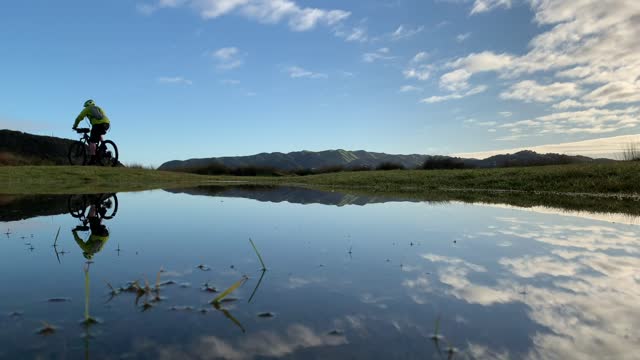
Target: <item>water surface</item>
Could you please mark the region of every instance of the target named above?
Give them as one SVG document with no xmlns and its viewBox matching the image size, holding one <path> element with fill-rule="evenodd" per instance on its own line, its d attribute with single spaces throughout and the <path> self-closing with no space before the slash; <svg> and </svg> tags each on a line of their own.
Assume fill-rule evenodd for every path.
<svg viewBox="0 0 640 360">
<path fill-rule="evenodd" d="M 117 194 L 117 210 L 114 196 L 75 196 L 59 196 L 33 197 L 1 197 L 0 224 L 0 358 L 130 358 L 241 359 L 264 358 L 337 359 L 510 359 L 636 359 L 640 347 L 640 230 L 635 217 L 559 211 L 553 209 L 455 203 L 434 203 L 287 188 L 264 189 L 214 188 Z M 108 284 L 117 289 L 135 281 L 154 289 L 160 269 L 159 282 L 174 282 L 142 296 L 125 292 L 111 296 Z M 214 307 L 209 303 L 219 294 L 203 290 L 203 283 L 222 291 L 246 276 L 248 280 L 226 298 L 237 299 Z M 267 266 L 265 273 L 248 239 L 252 238 Z M 39 334 L 44 321 L 57 329 L 47 335 Z M 100 320 L 95 325 L 81 322 L 87 318 Z"/>
</svg>

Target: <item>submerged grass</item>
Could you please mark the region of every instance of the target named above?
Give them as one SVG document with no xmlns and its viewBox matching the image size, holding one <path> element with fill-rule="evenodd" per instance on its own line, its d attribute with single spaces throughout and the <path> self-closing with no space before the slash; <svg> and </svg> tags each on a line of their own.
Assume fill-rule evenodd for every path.
<svg viewBox="0 0 640 360">
<path fill-rule="evenodd" d="M 266 268 L 266 266 L 261 256 L 252 239 L 250 237 L 249 240 L 256 254 L 257 255 L 262 266 L 262 270 L 264 271 L 268 270 Z"/>
<path fill-rule="evenodd" d="M 214 306 L 219 305 L 222 300 L 242 285 L 248 280 L 248 278 L 245 274 L 240 280 L 235 283 L 226 290 L 219 295 L 214 299 L 211 302 Z"/>
<path fill-rule="evenodd" d="M 61 227 L 60 225 L 57 231 L 57 234 L 56 234 L 53 246 L 56 247 L 57 245 L 57 241 L 60 233 Z"/>
</svg>

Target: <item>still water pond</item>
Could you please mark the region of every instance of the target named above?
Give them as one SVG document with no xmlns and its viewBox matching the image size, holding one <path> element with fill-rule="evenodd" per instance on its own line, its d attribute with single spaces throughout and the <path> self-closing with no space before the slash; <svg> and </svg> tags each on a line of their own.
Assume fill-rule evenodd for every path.
<svg viewBox="0 0 640 360">
<path fill-rule="evenodd" d="M 526 359 L 639 359 L 640 347 L 640 228 L 635 218 L 502 206 L 375 199 L 307 190 L 280 188 L 261 190 L 227 189 L 198 189 L 182 191 L 158 191 L 99 196 L 51 196 L 32 198 L 0 197 L 0 358 L 185 359 Z M 240 286 L 214 304 L 210 302 L 234 284 Z M 253 241 L 267 268 L 265 272 L 249 238 Z"/>
</svg>

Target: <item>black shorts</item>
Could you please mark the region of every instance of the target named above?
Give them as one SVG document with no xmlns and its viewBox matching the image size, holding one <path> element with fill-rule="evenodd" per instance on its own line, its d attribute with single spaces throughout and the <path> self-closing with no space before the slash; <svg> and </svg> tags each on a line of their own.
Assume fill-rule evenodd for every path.
<svg viewBox="0 0 640 360">
<path fill-rule="evenodd" d="M 89 141 L 92 143 L 97 143 L 101 140 L 101 136 L 106 134 L 110 126 L 110 124 L 106 123 L 102 124 L 99 124 L 93 125 L 90 133 L 90 137 Z"/>
</svg>

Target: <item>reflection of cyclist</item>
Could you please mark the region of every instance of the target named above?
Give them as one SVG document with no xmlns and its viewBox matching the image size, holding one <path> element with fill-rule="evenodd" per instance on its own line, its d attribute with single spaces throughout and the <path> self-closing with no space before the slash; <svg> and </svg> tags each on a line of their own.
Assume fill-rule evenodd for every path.
<svg viewBox="0 0 640 360">
<path fill-rule="evenodd" d="M 106 226 L 102 224 L 102 220 L 107 210 L 107 208 L 111 206 L 110 202 L 99 204 L 94 203 L 90 207 L 89 213 L 87 218 L 84 222 L 84 226 L 78 226 L 72 230 L 75 240 L 83 251 L 83 256 L 89 260 L 104 247 L 109 238 L 109 231 Z M 86 231 L 91 230 L 91 234 L 86 242 L 78 235 L 78 231 Z M 85 226 L 88 222 L 89 227 Z"/>
<path fill-rule="evenodd" d="M 73 129 L 76 130 L 79 124 L 85 117 L 89 119 L 92 126 L 89 142 L 89 153 L 91 157 L 89 161 L 89 165 L 95 163 L 96 144 L 101 141 L 101 137 L 107 132 L 110 126 L 110 120 L 101 108 L 96 105 L 93 100 L 87 100 L 84 104 L 84 108 L 74 122 Z"/>
</svg>

